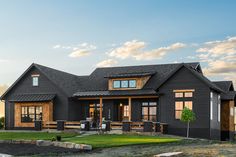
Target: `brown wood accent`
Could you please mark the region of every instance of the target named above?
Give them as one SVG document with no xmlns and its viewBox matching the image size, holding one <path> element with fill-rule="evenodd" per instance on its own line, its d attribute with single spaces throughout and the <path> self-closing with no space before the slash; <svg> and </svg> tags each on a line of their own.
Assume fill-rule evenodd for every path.
<svg viewBox="0 0 236 157">
<path fill-rule="evenodd" d="M 121 78 L 109 79 L 108 84 L 108 89 L 111 90 L 129 90 L 138 89 L 142 89 L 143 87 L 147 82 L 150 78 L 150 76 L 144 76 L 146 77 L 133 78 L 135 77 L 129 78 Z M 113 81 L 116 80 L 136 80 L 136 88 L 113 88 Z"/>
<path fill-rule="evenodd" d="M 195 89 L 176 89 L 178 90 L 173 90 L 173 92 L 195 92 Z"/>
<path fill-rule="evenodd" d="M 100 97 L 99 101 L 100 99 L 100 128 L 102 128 L 102 118 L 103 114 L 102 116 L 103 106 L 103 101 L 101 97 Z"/>
<path fill-rule="evenodd" d="M 129 112 L 129 121 L 131 121 L 131 112 L 132 114 L 131 110 L 131 106 L 132 102 L 131 101 L 131 97 L 129 97 L 128 100 Z"/>
<path fill-rule="evenodd" d="M 158 98 L 158 96 L 130 96 L 131 99 L 132 98 L 138 99 L 149 98 Z M 119 96 L 121 97 L 118 96 L 116 97 L 103 97 L 103 99 L 128 99 L 130 97 L 127 96 Z M 101 98 L 98 97 L 86 97 L 82 98 L 79 98 L 79 100 L 97 100 Z"/>
<path fill-rule="evenodd" d="M 15 117 L 14 116 L 15 120 L 14 126 L 17 127 L 34 127 L 34 122 L 21 122 L 21 107 L 26 106 L 42 106 L 43 112 L 43 122 L 52 121 L 53 119 L 53 102 L 34 102 L 30 103 L 26 102 L 28 103 L 15 103 L 15 115 L 14 113 Z"/>
<path fill-rule="evenodd" d="M 233 114 L 234 112 L 234 101 L 222 101 L 221 108 L 221 131 L 233 131 L 231 132 L 235 131 L 234 122 L 234 115 L 231 115 L 230 110 L 233 110 Z"/>
</svg>

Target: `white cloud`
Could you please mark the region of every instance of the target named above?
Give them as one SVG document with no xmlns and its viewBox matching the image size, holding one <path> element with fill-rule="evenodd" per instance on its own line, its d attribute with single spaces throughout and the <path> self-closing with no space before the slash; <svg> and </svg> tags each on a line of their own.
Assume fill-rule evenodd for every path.
<svg viewBox="0 0 236 157">
<path fill-rule="evenodd" d="M 146 46 L 146 43 L 141 41 L 133 40 L 132 41 L 128 41 L 126 42 L 120 47 L 113 49 L 109 54 L 109 56 L 118 58 L 123 59 L 125 59 L 135 55 Z"/>
<path fill-rule="evenodd" d="M 53 46 L 54 49 L 62 48 L 60 47 L 62 46 L 58 44 L 58 45 Z"/>
<path fill-rule="evenodd" d="M 142 41 L 132 40 L 133 41 L 128 41 L 126 42 L 121 46 L 117 48 L 110 50 L 112 51 L 107 54 L 111 57 L 114 57 L 122 59 L 133 58 L 136 60 L 147 60 L 160 59 L 164 56 L 169 52 L 185 47 L 186 45 L 182 43 L 175 43 L 166 47 L 161 47 L 156 49 L 148 50 L 145 51 L 144 48 L 148 47 L 146 43 Z"/>
<path fill-rule="evenodd" d="M 197 56 L 202 62 L 206 62 L 208 65 L 204 68 L 203 69 L 204 73 L 208 76 L 217 77 L 222 77 L 226 80 L 230 80 L 234 81 L 235 84 L 236 82 L 236 37 L 229 37 L 224 40 L 211 41 L 204 43 L 203 47 L 200 48 L 196 50 L 199 54 Z"/>
<path fill-rule="evenodd" d="M 52 47 L 55 49 L 61 49 L 73 51 L 69 54 L 69 57 L 75 58 L 79 58 L 85 56 L 90 55 L 91 52 L 96 49 L 96 46 L 92 45 L 93 44 L 89 44 L 85 42 L 80 44 L 74 45 L 59 45 L 59 44 Z"/>
<path fill-rule="evenodd" d="M 78 50 L 77 50 L 73 52 L 70 54 L 69 53 L 69 57 L 76 58 L 78 58 L 89 55 L 91 53 L 85 49 L 80 49 Z"/>
<path fill-rule="evenodd" d="M 91 51 L 92 51 L 96 49 L 96 46 L 88 44 L 89 43 L 83 43 L 81 44 L 77 47 L 73 47 L 73 51 L 74 50 L 70 55 L 69 53 L 69 57 L 75 58 L 79 58 L 85 56 L 90 55 Z"/>
<path fill-rule="evenodd" d="M 226 54 L 231 55 L 236 54 L 236 37 L 229 37 L 224 40 L 220 41 L 219 40 L 217 41 L 210 41 L 205 43 L 204 46 L 198 49 L 197 48 L 197 52 L 203 53 L 207 53 L 214 57 L 218 57 L 218 56 Z"/>
<path fill-rule="evenodd" d="M 100 67 L 110 67 L 116 65 L 118 62 L 116 60 L 112 59 L 106 59 L 108 60 L 104 60 L 96 64 L 98 65 L 95 66 Z"/>
</svg>

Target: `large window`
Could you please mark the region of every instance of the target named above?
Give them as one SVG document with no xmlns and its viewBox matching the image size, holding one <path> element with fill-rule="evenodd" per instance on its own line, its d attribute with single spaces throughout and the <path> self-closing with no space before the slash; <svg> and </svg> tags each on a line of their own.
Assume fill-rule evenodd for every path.
<svg viewBox="0 0 236 157">
<path fill-rule="evenodd" d="M 136 80 L 114 80 L 113 83 L 113 88 L 136 88 Z"/>
<path fill-rule="evenodd" d="M 22 107 L 21 108 L 21 122 L 32 122 L 36 120 L 42 120 L 42 106 L 24 106 Z"/>
<path fill-rule="evenodd" d="M 184 108 L 185 107 L 191 110 L 193 109 L 193 102 L 191 101 L 176 101 L 175 104 L 175 119 L 181 119 L 182 112 Z"/>
<path fill-rule="evenodd" d="M 157 121 L 157 103 L 155 102 L 143 102 L 142 105 L 142 120 L 147 121 Z"/>
</svg>

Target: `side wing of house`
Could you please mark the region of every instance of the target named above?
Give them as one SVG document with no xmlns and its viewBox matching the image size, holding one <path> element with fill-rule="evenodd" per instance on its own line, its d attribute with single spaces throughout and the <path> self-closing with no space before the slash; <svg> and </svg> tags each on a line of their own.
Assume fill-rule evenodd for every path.
<svg viewBox="0 0 236 157">
<path fill-rule="evenodd" d="M 210 104 L 211 100 L 210 96 L 211 90 L 208 85 L 197 77 L 191 70 L 183 66 L 171 77 L 160 87 L 158 93 L 163 94 L 159 99 L 159 111 L 160 109 L 159 119 L 160 121 L 168 124 L 168 130 L 169 134 L 173 134 L 177 135 L 186 136 L 186 124 L 180 121 L 181 114 L 184 107 L 187 107 L 193 110 L 196 115 L 196 121 L 190 124 L 190 136 L 193 137 L 205 138 L 218 139 L 220 138 L 220 124 L 217 120 L 217 104 L 214 100 L 212 105 L 213 109 L 213 116 L 210 112 Z M 211 116 L 213 117 L 211 120 Z"/>
<path fill-rule="evenodd" d="M 68 106 L 68 102 L 67 97 L 63 92 L 58 89 L 56 85 L 49 80 L 47 76 L 41 72 L 38 68 L 32 65 L 9 89 L 3 96 L 2 99 L 5 100 L 5 114 L 6 122 L 5 120 L 6 129 L 18 129 L 16 128 L 23 129 L 35 127 L 33 121 L 38 120 L 48 121 L 57 120 L 66 120 L 68 115 L 67 110 Z"/>
</svg>

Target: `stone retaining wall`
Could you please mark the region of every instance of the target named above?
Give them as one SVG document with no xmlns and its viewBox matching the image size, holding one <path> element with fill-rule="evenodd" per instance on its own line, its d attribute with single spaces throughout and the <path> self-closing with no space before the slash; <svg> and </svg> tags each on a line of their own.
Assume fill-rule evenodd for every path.
<svg viewBox="0 0 236 157">
<path fill-rule="evenodd" d="M 70 142 L 61 142 L 55 141 L 39 140 L 0 140 L 0 143 L 17 144 L 34 144 L 38 146 L 52 146 L 66 148 L 73 149 L 77 149 L 81 150 L 90 151 L 92 150 L 92 146 L 91 145 L 79 144 L 74 143 Z"/>
</svg>

